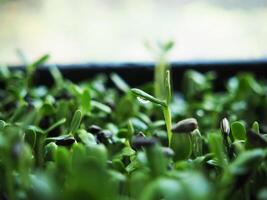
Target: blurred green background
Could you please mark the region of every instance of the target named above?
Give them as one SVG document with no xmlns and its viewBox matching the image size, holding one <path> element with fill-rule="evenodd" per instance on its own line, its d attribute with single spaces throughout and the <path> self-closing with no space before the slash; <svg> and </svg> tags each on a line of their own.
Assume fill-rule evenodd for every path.
<svg viewBox="0 0 267 200">
<path fill-rule="evenodd" d="M 19 64 L 20 60 L 16 54 L 17 49 L 22 50 L 30 61 L 45 53 L 51 54 L 50 63 L 72 63 L 122 61 L 150 61 L 154 59 L 144 46 L 144 42 L 170 39 L 174 40 L 176 45 L 170 56 L 171 60 L 189 61 L 198 60 L 261 59 L 267 57 L 267 0 L 201 0 L 197 1 L 189 0 L 0 0 L 0 63 L 11 64 Z"/>
</svg>

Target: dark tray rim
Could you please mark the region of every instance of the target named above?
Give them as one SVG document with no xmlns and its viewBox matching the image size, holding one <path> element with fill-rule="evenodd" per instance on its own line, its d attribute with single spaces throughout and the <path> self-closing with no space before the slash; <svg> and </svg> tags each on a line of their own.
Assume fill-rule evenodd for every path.
<svg viewBox="0 0 267 200">
<path fill-rule="evenodd" d="M 267 58 L 265 59 L 261 59 L 241 60 L 243 59 L 237 60 L 204 60 L 182 61 L 176 61 L 170 62 L 171 67 L 178 68 L 188 68 L 193 69 L 191 68 L 198 69 L 207 68 L 211 68 L 211 70 L 216 70 L 219 68 L 227 68 L 232 67 L 237 68 L 240 66 L 250 69 L 249 68 L 253 66 L 258 66 L 267 65 Z M 61 63 L 55 64 L 49 64 L 41 66 L 40 67 L 39 69 L 45 69 L 45 71 L 48 67 L 53 65 L 58 67 L 59 69 L 64 70 L 78 70 L 100 68 L 108 68 L 112 69 L 129 68 L 152 68 L 154 67 L 156 63 L 154 62 L 131 62 L 123 61 L 121 62 L 95 62 L 81 63 L 59 64 Z M 7 67 L 9 67 L 12 69 L 23 69 L 25 65 L 11 65 Z"/>
<path fill-rule="evenodd" d="M 52 85 L 53 80 L 49 71 L 49 67 L 52 65 L 57 66 L 62 73 L 64 77 L 74 82 L 79 82 L 93 77 L 101 73 L 108 75 L 112 73 L 116 73 L 118 74 L 130 84 L 128 85 L 135 87 L 153 80 L 153 71 L 155 64 L 154 62 L 97 62 L 95 63 L 73 64 L 51 64 L 38 67 L 34 79 L 36 84 Z M 183 75 L 187 70 L 192 69 L 202 72 L 214 71 L 217 75 L 215 82 L 215 87 L 220 89 L 226 85 L 224 81 L 240 72 L 251 72 L 257 77 L 267 78 L 267 59 L 259 59 L 255 60 L 240 60 L 216 61 L 202 61 L 180 62 L 172 62 L 170 63 L 172 74 L 172 79 L 175 89 L 181 89 L 181 82 Z M 22 66 L 13 66 L 9 68 L 12 70 L 23 70 L 26 68 Z"/>
</svg>

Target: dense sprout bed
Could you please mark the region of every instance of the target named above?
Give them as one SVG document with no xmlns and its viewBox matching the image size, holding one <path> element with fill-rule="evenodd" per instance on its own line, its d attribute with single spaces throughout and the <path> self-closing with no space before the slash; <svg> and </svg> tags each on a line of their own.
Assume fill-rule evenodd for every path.
<svg viewBox="0 0 267 200">
<path fill-rule="evenodd" d="M 182 84 L 184 90 L 171 93 L 169 74 L 157 72 L 157 76 L 163 75 L 163 82 L 150 83 L 131 90 L 130 86 L 115 73 L 110 76 L 100 75 L 93 79 L 76 84 L 64 79 L 55 67 L 50 70 L 55 80 L 53 87 L 35 86 L 31 83 L 35 67 L 45 60 L 44 57 L 27 67 L 26 71 L 10 71 L 6 68 L 0 69 L 0 98 L 0 199 L 93 199 L 97 200 L 164 199 L 168 200 L 187 199 L 267 199 L 267 142 L 265 132 L 267 132 L 267 86 L 264 80 L 256 80 L 252 74 L 242 73 L 225 81 L 225 91 L 214 91 L 213 84 L 216 74 L 212 73 L 202 74 L 195 71 L 187 71 L 182 82 L 172 84 Z M 158 87 L 158 93 L 154 91 L 154 87 Z"/>
</svg>

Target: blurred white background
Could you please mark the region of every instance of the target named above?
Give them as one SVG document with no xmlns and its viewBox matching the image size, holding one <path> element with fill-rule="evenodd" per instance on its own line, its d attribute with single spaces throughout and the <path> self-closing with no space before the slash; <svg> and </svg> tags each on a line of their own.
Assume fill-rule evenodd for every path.
<svg viewBox="0 0 267 200">
<path fill-rule="evenodd" d="M 145 41 L 161 41 L 172 39 L 175 43 L 175 47 L 170 56 L 171 60 L 179 61 L 210 60 L 221 60 L 238 59 L 245 60 L 267 58 L 267 0 L 164 0 L 0 0 L 0 63 L 11 64 L 19 64 L 20 60 L 16 54 L 16 49 L 22 50 L 30 61 L 45 53 L 51 54 L 50 63 L 72 63 L 122 61 L 151 61 L 152 57 L 143 45 Z"/>
</svg>

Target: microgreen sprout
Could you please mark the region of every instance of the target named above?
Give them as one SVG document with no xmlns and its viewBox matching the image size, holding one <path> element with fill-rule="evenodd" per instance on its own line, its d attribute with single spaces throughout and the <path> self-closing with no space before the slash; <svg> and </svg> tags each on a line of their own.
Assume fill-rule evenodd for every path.
<svg viewBox="0 0 267 200">
<path fill-rule="evenodd" d="M 143 99 L 144 100 L 158 105 L 162 108 L 165 120 L 167 130 L 169 146 L 171 144 L 172 132 L 172 119 L 170 106 L 171 96 L 170 74 L 169 70 L 168 70 L 165 75 L 165 82 L 164 82 L 167 93 L 164 100 L 161 100 L 139 89 L 133 88 L 135 89 L 131 89 L 132 93 L 139 98 Z"/>
</svg>

